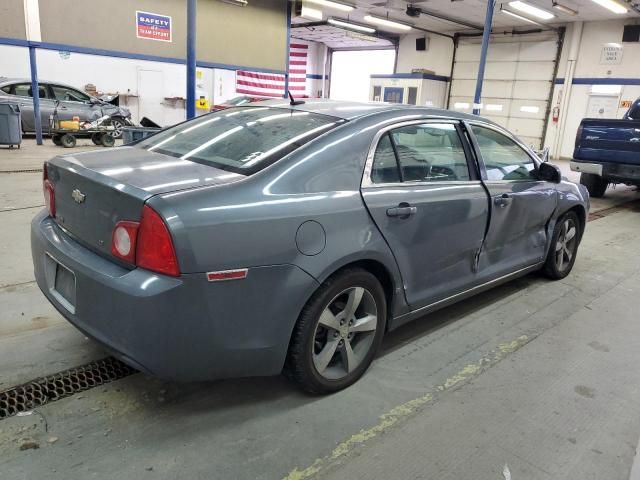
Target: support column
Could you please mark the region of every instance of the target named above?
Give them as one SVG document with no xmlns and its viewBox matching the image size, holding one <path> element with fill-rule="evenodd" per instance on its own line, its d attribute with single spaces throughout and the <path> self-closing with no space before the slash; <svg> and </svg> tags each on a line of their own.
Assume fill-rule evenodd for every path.
<svg viewBox="0 0 640 480">
<path fill-rule="evenodd" d="M 583 27 L 583 21 L 572 23 L 572 29 L 571 42 L 565 71 L 564 82 L 562 89 L 562 96 L 560 106 L 559 121 L 552 151 L 552 158 L 556 160 L 560 159 L 566 124 L 567 115 L 576 64 L 580 49 Z"/>
<path fill-rule="evenodd" d="M 36 57 L 36 46 L 29 44 L 29 51 L 30 69 L 31 77 L 31 87 L 33 102 L 34 117 L 36 138 L 37 145 L 42 145 L 43 143 L 42 127 L 39 96 L 39 88 Z"/>
<path fill-rule="evenodd" d="M 480 107 L 482 91 L 488 46 L 491 32 L 493 15 L 495 3 L 495 0 L 488 0 L 483 33 L 479 67 L 478 72 L 475 93 L 474 97 L 473 114 L 478 115 L 480 114 Z"/>
<path fill-rule="evenodd" d="M 291 26 L 292 8 L 292 1 L 287 0 L 287 7 L 286 18 L 287 26 L 286 30 L 287 34 L 286 41 L 285 75 L 284 84 L 284 93 L 283 97 L 288 99 L 289 85 L 289 77 L 290 55 Z"/>
<path fill-rule="evenodd" d="M 197 0 L 188 0 L 187 9 L 187 53 L 186 76 L 187 81 L 186 112 L 187 119 L 195 118 L 195 104 L 196 100 L 195 96 L 196 72 L 196 29 L 197 7 Z"/>
<path fill-rule="evenodd" d="M 37 69 L 37 48 L 41 41 L 41 33 L 39 11 L 39 4 L 38 0 L 24 0 L 24 9 L 26 38 L 28 43 L 31 79 L 31 88 L 32 92 L 36 141 L 37 145 L 43 145 L 42 124 L 40 110 L 39 91 L 39 87 Z"/>
</svg>

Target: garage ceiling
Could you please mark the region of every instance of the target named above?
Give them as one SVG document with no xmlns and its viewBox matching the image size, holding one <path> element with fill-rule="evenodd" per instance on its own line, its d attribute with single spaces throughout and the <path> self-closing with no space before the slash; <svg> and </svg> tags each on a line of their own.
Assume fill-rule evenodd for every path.
<svg viewBox="0 0 640 480">
<path fill-rule="evenodd" d="M 393 47 L 393 43 L 387 39 L 350 31 L 330 25 L 317 25 L 306 23 L 300 23 L 292 25 L 291 36 L 294 38 L 326 44 L 330 48 L 335 50 L 342 49 L 377 48 Z"/>
<path fill-rule="evenodd" d="M 451 32 L 469 30 L 469 27 L 424 14 L 417 18 L 406 16 L 406 9 L 409 4 L 442 16 L 449 17 L 479 26 L 483 25 L 487 1 L 483 0 L 431 0 L 411 2 L 403 0 L 355 0 L 350 3 L 357 8 L 348 14 L 325 6 L 319 6 L 315 4 L 307 4 L 314 8 L 322 10 L 325 21 L 330 16 L 349 20 L 360 23 L 364 23 L 364 16 L 369 14 L 394 20 L 421 28 L 441 32 Z M 555 18 L 546 22 L 537 20 L 542 24 L 554 25 L 583 20 L 587 21 L 626 18 L 640 19 L 640 15 L 631 8 L 631 4 L 627 3 L 630 12 L 622 15 L 616 14 L 600 6 L 591 0 L 556 0 L 561 4 L 579 12 L 577 15 L 570 15 L 552 8 L 552 0 L 525 0 L 530 4 L 546 10 L 554 14 Z M 500 5 L 504 2 L 497 2 L 494 20 L 494 30 L 509 29 L 513 27 L 528 28 L 533 24 L 500 13 Z M 394 32 L 390 29 L 386 29 L 387 32 L 400 33 L 405 32 Z M 616 0 L 620 3 L 626 3 L 625 0 Z M 631 0 L 639 4 L 640 0 Z M 379 31 L 383 31 L 381 27 L 376 27 Z"/>
</svg>

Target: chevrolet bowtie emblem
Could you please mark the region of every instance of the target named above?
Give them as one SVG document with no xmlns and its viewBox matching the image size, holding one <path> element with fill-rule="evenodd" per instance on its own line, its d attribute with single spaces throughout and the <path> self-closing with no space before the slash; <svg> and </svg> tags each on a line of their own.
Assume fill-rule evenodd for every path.
<svg viewBox="0 0 640 480">
<path fill-rule="evenodd" d="M 83 203 L 85 201 L 86 195 L 82 193 L 79 189 L 74 189 L 71 195 L 74 201 L 79 204 Z"/>
</svg>

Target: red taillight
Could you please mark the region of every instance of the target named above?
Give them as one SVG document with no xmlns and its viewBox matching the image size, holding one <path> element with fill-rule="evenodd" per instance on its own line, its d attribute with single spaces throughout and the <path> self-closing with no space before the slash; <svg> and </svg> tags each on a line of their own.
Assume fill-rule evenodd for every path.
<svg viewBox="0 0 640 480">
<path fill-rule="evenodd" d="M 49 181 L 48 176 L 47 165 L 45 162 L 43 169 L 43 191 L 45 203 L 48 212 L 51 217 L 55 217 L 56 212 L 55 201 L 55 194 L 53 184 Z"/>
<path fill-rule="evenodd" d="M 137 238 L 139 223 L 130 221 L 119 221 L 116 225 L 112 235 L 111 252 L 113 255 L 123 260 L 135 264 Z"/>
<path fill-rule="evenodd" d="M 137 266 L 159 273 L 179 277 L 180 273 L 175 250 L 170 233 L 165 223 L 159 214 L 150 207 L 145 205 L 143 208 L 142 217 L 139 225 L 135 257 L 135 261 Z"/>
</svg>

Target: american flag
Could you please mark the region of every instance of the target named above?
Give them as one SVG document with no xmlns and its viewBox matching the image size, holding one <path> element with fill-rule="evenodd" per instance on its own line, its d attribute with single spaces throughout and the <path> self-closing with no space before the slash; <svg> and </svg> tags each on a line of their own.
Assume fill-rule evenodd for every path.
<svg viewBox="0 0 640 480">
<path fill-rule="evenodd" d="M 281 74 L 272 74 L 241 70 L 236 71 L 236 93 L 257 97 L 277 97 L 282 98 L 285 94 L 285 75 Z M 307 67 L 308 45 L 301 43 L 290 43 L 289 66 L 289 89 L 294 97 L 301 97 L 306 95 L 306 77 Z"/>
</svg>

